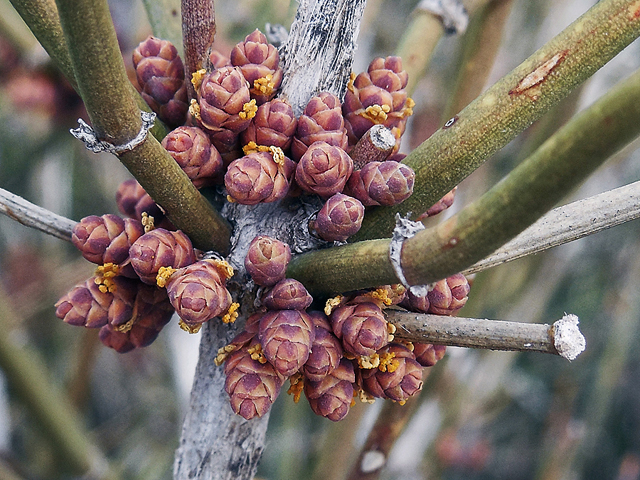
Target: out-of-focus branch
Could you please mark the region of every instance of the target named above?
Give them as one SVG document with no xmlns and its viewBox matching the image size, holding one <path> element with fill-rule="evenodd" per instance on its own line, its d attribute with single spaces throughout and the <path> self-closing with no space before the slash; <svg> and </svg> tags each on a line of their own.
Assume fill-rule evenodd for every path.
<svg viewBox="0 0 640 480">
<path fill-rule="evenodd" d="M 414 313 L 388 309 L 386 313 L 387 320 L 397 326 L 395 336 L 400 339 L 417 342 L 495 350 L 518 351 L 532 351 L 559 355 L 569 360 L 573 360 L 584 350 L 586 343 L 578 327 L 578 317 L 570 314 L 555 322 L 551 325 L 514 322 Z"/>
<path fill-rule="evenodd" d="M 182 23 L 181 18 L 181 5 L 180 0 L 143 0 L 143 2 L 154 36 L 171 42 L 176 48 L 181 56 L 183 56 Z"/>
<path fill-rule="evenodd" d="M 71 241 L 71 235 L 75 222 L 31 203 L 20 197 L 0 188 L 0 213 L 1 213 L 24 225 L 38 230 L 66 241 Z"/>
<path fill-rule="evenodd" d="M 396 207 L 380 207 L 367 213 L 360 231 L 353 237 L 353 241 L 390 236 L 395 224 L 394 217 L 397 212 L 404 216 L 408 212 L 419 214 L 425 211 L 484 162 L 491 155 L 504 146 L 623 49 L 640 34 L 640 17 L 626 0 L 604 0 L 599 2 L 576 21 L 485 92 L 407 156 L 403 162 L 412 167 L 416 173 L 414 193 L 409 199 Z"/>
<path fill-rule="evenodd" d="M 501 247 L 488 257 L 478 262 L 461 273 L 471 274 L 532 254 L 573 241 L 640 217 L 640 181 L 635 183 L 559 207 L 551 211 L 512 240 Z"/>
</svg>

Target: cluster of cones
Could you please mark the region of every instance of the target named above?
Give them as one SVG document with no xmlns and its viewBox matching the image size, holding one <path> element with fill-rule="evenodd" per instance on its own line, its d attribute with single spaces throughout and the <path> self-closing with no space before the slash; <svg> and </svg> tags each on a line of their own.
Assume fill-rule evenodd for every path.
<svg viewBox="0 0 640 480">
<path fill-rule="evenodd" d="M 433 366 L 445 353 L 445 346 L 394 341 L 395 328 L 386 320 L 383 309 L 398 304 L 413 311 L 453 315 L 467 302 L 469 285 L 464 275 L 455 275 L 439 282 L 421 296 L 412 295 L 399 285 L 384 286 L 375 290 L 329 300 L 323 311 L 309 309 L 313 300 L 303 285 L 294 279 L 284 278 L 287 264 L 291 256 L 289 246 L 275 239 L 259 235 L 254 239 L 245 260 L 245 267 L 256 283 L 266 289 L 260 297 L 261 308 L 249 318 L 243 330 L 227 345 L 219 350 L 216 362 L 219 366 L 225 362 L 226 388 L 233 411 L 247 419 L 263 416 L 274 402 L 287 378 L 291 384 L 289 391 L 297 402 L 303 391 L 314 413 L 336 421 L 344 419 L 357 396 L 364 401 L 381 398 L 403 403 L 421 390 L 423 368 Z"/>
<path fill-rule="evenodd" d="M 409 166 L 399 163 L 403 156 L 397 153 L 402 135 L 414 104 L 405 91 L 408 77 L 398 57 L 376 58 L 368 70 L 350 79 L 344 104 L 332 93 L 322 92 L 310 99 L 301 116 L 297 119 L 291 106 L 283 99 L 275 98 L 282 79 L 279 53 L 257 29 L 232 49 L 229 59 L 215 51 L 210 57 L 211 71 L 204 70 L 194 73 L 192 80 L 197 96 L 188 105 L 182 63 L 175 49 L 169 42 L 150 37 L 139 45 L 133 56 L 142 95 L 163 120 L 175 127 L 161 142 L 197 187 L 224 183 L 229 201 L 250 205 L 278 201 L 287 196 L 314 194 L 326 201 L 313 226 L 313 233 L 326 241 L 344 241 L 359 230 L 367 206 L 398 204 L 412 194 L 415 175 Z M 349 154 L 360 150 L 356 146 L 372 126 L 386 127 L 392 142 L 376 159 L 358 157 L 353 159 Z"/>
<path fill-rule="evenodd" d="M 165 122 L 175 128 L 161 143 L 198 188 L 224 184 L 228 201 L 251 205 L 282 200 L 285 196 L 316 195 L 326 202 L 309 225 L 310 232 L 327 241 L 344 241 L 359 230 L 367 206 L 399 204 L 413 193 L 414 173 L 397 152 L 413 103 L 406 93 L 407 76 L 398 57 L 376 58 L 366 71 L 350 79 L 344 104 L 332 93 L 323 92 L 311 98 L 299 119 L 285 100 L 275 98 L 282 78 L 278 52 L 257 29 L 233 49 L 229 59 L 214 51 L 210 57 L 214 70 L 197 72 L 191 80 L 198 96 L 188 104 L 182 61 L 171 43 L 150 37 L 135 50 L 133 58 L 142 95 Z M 385 320 L 384 309 L 396 305 L 418 312 L 452 315 L 465 304 L 470 287 L 464 275 L 455 275 L 432 285 L 424 295 L 415 295 L 396 285 L 328 300 L 324 308 L 312 309 L 313 299 L 301 283 L 284 275 L 292 253 L 287 245 L 275 239 L 259 235 L 252 242 L 245 259 L 246 271 L 260 288 L 257 311 L 248 319 L 241 333 L 218 353 L 216 364 L 225 364 L 226 386 L 233 410 L 247 419 L 266 414 L 287 378 L 296 401 L 304 393 L 315 413 L 337 421 L 345 417 L 356 396 L 367 402 L 377 397 L 403 403 L 422 388 L 422 368 L 434 365 L 444 354 L 444 346 L 394 341 L 394 327 Z M 194 249 L 188 237 L 173 226 L 153 200 L 135 180 L 128 180 L 119 187 L 115 200 L 125 219 L 111 214 L 83 218 L 74 228 L 72 241 L 86 259 L 98 265 L 95 275 L 70 291 L 56 303 L 56 315 L 69 324 L 100 329 L 101 342 L 121 353 L 150 344 L 175 312 L 182 328 L 192 333 L 215 316 L 228 323 L 236 320 L 238 306 L 225 286 L 234 269 L 222 259 L 205 257 Z M 371 132 L 382 127 L 388 135 L 386 145 L 372 153 Z M 422 215 L 432 216 L 451 205 L 453 191 Z"/>
</svg>

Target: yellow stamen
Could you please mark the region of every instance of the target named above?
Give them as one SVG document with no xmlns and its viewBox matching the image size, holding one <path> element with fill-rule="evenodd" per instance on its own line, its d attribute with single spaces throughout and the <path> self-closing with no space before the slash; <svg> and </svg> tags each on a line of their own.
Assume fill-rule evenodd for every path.
<svg viewBox="0 0 640 480">
<path fill-rule="evenodd" d="M 397 402 L 399 405 L 404 406 L 406 404 L 407 400 L 404 400 Z"/>
<path fill-rule="evenodd" d="M 234 276 L 234 269 L 227 261 L 219 259 L 210 259 L 209 262 L 215 266 L 218 271 L 228 279 Z"/>
<path fill-rule="evenodd" d="M 192 117 L 193 117 L 198 120 L 201 120 L 200 107 L 196 99 L 191 99 L 189 108 L 188 110 Z"/>
<path fill-rule="evenodd" d="M 380 359 L 379 354 L 375 353 L 370 356 L 364 356 L 358 357 L 358 363 L 361 369 L 370 369 L 377 368 L 380 364 Z"/>
<path fill-rule="evenodd" d="M 236 200 L 232 197 L 229 195 L 227 195 L 227 201 L 230 203 L 236 203 Z"/>
<path fill-rule="evenodd" d="M 347 85 L 347 89 L 353 93 L 355 93 L 354 82 L 356 78 L 356 74 L 354 72 L 350 72 L 350 77 Z"/>
<path fill-rule="evenodd" d="M 173 274 L 177 270 L 169 266 L 167 267 L 160 267 L 160 268 L 156 277 L 156 282 L 158 287 L 162 288 L 166 287 L 166 285 Z"/>
<path fill-rule="evenodd" d="M 218 350 L 216 358 L 214 360 L 215 365 L 218 366 L 222 365 L 229 355 L 231 353 L 237 350 L 237 345 L 229 344 L 223 347 Z"/>
<path fill-rule="evenodd" d="M 206 74 L 207 73 L 206 69 L 201 69 L 191 74 L 192 75 L 191 82 L 196 92 L 199 90 L 202 83 L 203 78 Z"/>
<path fill-rule="evenodd" d="M 415 103 L 412 98 L 408 97 L 403 108 L 401 112 L 402 113 L 402 117 L 405 118 L 412 115 L 413 113 L 413 108 L 415 107 Z"/>
<path fill-rule="evenodd" d="M 130 331 L 134 324 L 136 319 L 137 319 L 137 315 L 134 315 L 130 320 L 125 323 L 120 325 L 115 328 L 118 332 L 122 333 L 126 333 Z"/>
<path fill-rule="evenodd" d="M 327 300 L 325 305 L 324 312 L 327 316 L 330 316 L 332 312 L 335 307 L 339 306 L 342 300 L 342 295 L 338 295 L 337 297 L 331 298 Z"/>
<path fill-rule="evenodd" d="M 395 325 L 389 322 L 387 322 L 388 341 L 389 343 L 393 341 L 394 339 L 394 335 L 397 329 Z"/>
<path fill-rule="evenodd" d="M 191 334 L 194 334 L 199 332 L 202 326 L 202 324 L 190 325 L 186 323 L 181 319 L 179 321 L 179 325 L 181 329 Z"/>
<path fill-rule="evenodd" d="M 384 122 L 387 118 L 387 113 L 391 112 L 391 107 L 388 105 L 381 105 L 375 104 L 368 107 L 360 115 L 370 120 L 375 124 L 380 124 Z"/>
<path fill-rule="evenodd" d="M 149 215 L 147 212 L 143 212 L 142 215 L 141 222 L 144 228 L 144 232 L 147 233 L 154 229 L 155 228 L 154 221 L 154 217 Z"/>
<path fill-rule="evenodd" d="M 257 361 L 262 364 L 266 364 L 267 360 L 262 350 L 261 344 L 258 343 L 253 346 L 248 348 L 247 352 L 248 352 L 253 360 Z"/>
<path fill-rule="evenodd" d="M 113 278 L 119 274 L 119 266 L 110 262 L 97 267 L 95 274 L 94 282 L 102 293 L 113 293 L 117 290 L 117 286 L 114 281 Z"/>
<path fill-rule="evenodd" d="M 271 147 L 268 147 L 271 154 L 275 163 L 281 166 L 284 166 L 285 162 L 285 156 L 283 150 L 279 147 L 273 146 L 269 146 Z"/>
<path fill-rule="evenodd" d="M 235 322 L 238 317 L 238 312 L 236 311 L 240 308 L 240 304 L 235 302 L 233 303 L 232 303 L 227 311 L 222 318 L 222 322 L 226 324 L 233 323 Z"/>
<path fill-rule="evenodd" d="M 268 96 L 272 95 L 275 89 L 275 82 L 273 82 L 273 74 L 268 74 L 264 77 L 259 78 L 254 81 L 254 93 L 260 93 L 264 95 Z"/>
<path fill-rule="evenodd" d="M 378 367 L 379 371 L 393 373 L 399 366 L 399 361 L 395 357 L 395 353 L 391 352 L 386 352 L 380 356 L 380 363 Z"/>
<path fill-rule="evenodd" d="M 298 372 L 293 375 L 289 378 L 290 382 L 290 386 L 288 390 L 286 394 L 293 395 L 294 403 L 298 403 L 304 388 L 304 378 L 302 374 Z"/>
<path fill-rule="evenodd" d="M 384 288 L 378 288 L 375 290 L 364 294 L 373 298 L 373 299 L 380 300 L 384 305 L 388 306 L 393 303 L 392 299 L 390 298 L 386 289 Z"/>
<path fill-rule="evenodd" d="M 243 152 L 246 156 L 252 153 L 257 153 L 259 150 L 259 146 L 254 141 L 250 141 L 248 144 L 242 147 Z"/>
<path fill-rule="evenodd" d="M 243 105 L 242 110 L 238 114 L 241 119 L 252 119 L 256 113 L 258 108 L 256 104 L 256 100 L 253 99 Z"/>
</svg>

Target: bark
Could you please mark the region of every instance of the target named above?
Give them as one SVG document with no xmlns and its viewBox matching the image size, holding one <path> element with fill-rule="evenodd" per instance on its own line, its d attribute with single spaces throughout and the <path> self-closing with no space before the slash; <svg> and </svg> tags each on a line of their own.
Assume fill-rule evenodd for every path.
<svg viewBox="0 0 640 480">
<path fill-rule="evenodd" d="M 223 368 L 213 364 L 218 349 L 228 343 L 238 332 L 253 308 L 254 287 L 244 271 L 243 261 L 250 242 L 257 234 L 268 235 L 288 243 L 294 253 L 301 253 L 327 244 L 310 236 L 307 227 L 309 217 L 321 208 L 321 201 L 286 199 L 281 202 L 248 206 L 227 203 L 221 213 L 233 226 L 229 261 L 237 272 L 229 284 L 230 290 L 242 305 L 240 318 L 232 326 L 209 322 L 203 328 L 198 366 L 191 395 L 190 408 L 183 426 L 182 436 L 174 465 L 174 479 L 251 479 L 255 474 L 264 445 L 268 416 L 247 421 L 232 413 L 224 386 Z M 321 91 L 329 91 L 342 97 L 350 74 L 355 44 L 365 0 L 302 0 L 284 50 L 283 66 L 285 74 L 281 96 L 288 98 L 298 116 L 312 95 Z"/>
</svg>

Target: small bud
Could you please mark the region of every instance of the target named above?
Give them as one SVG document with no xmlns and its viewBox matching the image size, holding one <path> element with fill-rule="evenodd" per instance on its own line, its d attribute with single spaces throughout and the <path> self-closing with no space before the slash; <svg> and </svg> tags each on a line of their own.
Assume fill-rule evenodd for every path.
<svg viewBox="0 0 640 480">
<path fill-rule="evenodd" d="M 150 36 L 133 51 L 133 61 L 137 79 L 141 89 L 141 95 L 149 105 L 159 116 L 162 120 L 173 127 L 183 124 L 186 118 L 188 106 L 183 64 L 175 47 L 168 41 L 155 38 Z"/>
<path fill-rule="evenodd" d="M 225 364 L 225 390 L 229 396 L 232 410 L 237 414 L 248 420 L 255 417 L 262 417 L 267 413 L 280 392 L 284 380 L 270 363 L 262 363 L 251 358 L 250 347 L 244 347 L 230 354 Z"/>
<path fill-rule="evenodd" d="M 440 213 L 451 206 L 455 199 L 455 194 L 458 186 L 456 186 L 425 212 L 418 217 L 416 221 L 420 221 L 426 218 L 434 216 Z"/>
<path fill-rule="evenodd" d="M 238 68 L 230 67 L 221 67 L 206 75 L 202 80 L 201 86 L 198 92 L 198 101 L 200 108 L 200 121 L 205 128 L 214 132 L 226 129 L 236 134 L 246 129 L 250 122 L 250 118 L 241 118 L 239 114 L 244 111 L 244 107 L 250 100 L 249 85 Z"/>
<path fill-rule="evenodd" d="M 284 198 L 289 191 L 290 181 L 294 168 L 293 162 L 284 156 L 284 166 L 275 162 L 272 154 L 265 152 L 252 153 L 234 161 L 229 166 L 225 178 L 225 186 L 230 197 L 236 202 L 247 205 L 254 205 L 258 203 L 270 203 Z"/>
<path fill-rule="evenodd" d="M 370 302 L 366 302 L 355 305 L 344 305 L 334 309 L 330 317 L 333 331 L 342 342 L 345 351 L 356 356 L 371 356 L 388 343 L 388 324 L 379 306 Z"/>
<path fill-rule="evenodd" d="M 319 141 L 311 144 L 297 164 L 295 178 L 298 185 L 304 190 L 326 198 L 342 191 L 353 170 L 353 162 L 343 149 L 330 145 L 325 142 Z"/>
<path fill-rule="evenodd" d="M 278 240 L 265 236 L 257 236 L 252 241 L 250 245 L 244 262 L 246 270 L 251 276 L 255 283 L 262 286 L 271 286 L 285 278 L 286 269 L 291 258 L 291 251 L 288 245 Z"/>
<path fill-rule="evenodd" d="M 180 166 L 197 188 L 213 184 L 222 172 L 223 162 L 219 152 L 211 143 L 208 137 L 200 128 L 183 126 L 172 130 L 162 141 L 162 145 Z"/>
<path fill-rule="evenodd" d="M 358 232 L 361 226 L 364 216 L 364 207 L 360 201 L 352 197 L 338 193 L 329 198 L 317 215 L 315 220 L 311 226 L 319 237 L 327 241 L 345 241 L 352 235 Z"/>
<path fill-rule="evenodd" d="M 258 109 L 256 115 L 246 130 L 241 133 L 241 144 L 246 145 L 253 141 L 256 145 L 271 146 L 276 146 L 286 150 L 290 147 L 297 126 L 297 122 L 292 108 L 285 100 L 279 99 L 274 99 L 261 105 Z"/>
<path fill-rule="evenodd" d="M 367 370 L 361 370 L 362 378 L 362 385 L 364 390 L 375 397 L 390 399 L 398 402 L 403 403 L 410 397 L 418 393 L 422 387 L 422 367 L 416 360 L 412 352 L 403 344 L 392 343 L 377 352 L 382 361 L 379 367 Z"/>
<path fill-rule="evenodd" d="M 139 221 L 131 219 L 123 219 L 113 214 L 107 214 L 100 217 L 92 215 L 84 218 L 74 226 L 72 234 L 72 242 L 81 252 L 84 258 L 99 265 L 106 263 L 120 264 L 127 259 L 130 246 L 144 233 L 142 225 Z"/>
<path fill-rule="evenodd" d="M 463 274 L 455 274 L 437 282 L 432 290 L 428 292 L 428 296 L 430 304 L 429 313 L 441 315 L 455 315 L 459 309 L 463 307 L 467 302 L 470 289 L 468 281 Z"/>
<path fill-rule="evenodd" d="M 232 303 L 232 297 L 225 286 L 226 277 L 222 276 L 216 266 L 208 260 L 202 260 L 177 270 L 172 276 L 166 286 L 168 297 L 176 312 L 184 322 L 191 326 L 202 323 L 214 317 L 219 316 L 226 312 Z"/>
<path fill-rule="evenodd" d="M 309 313 L 314 326 L 314 340 L 312 344 L 311 354 L 303 367 L 303 372 L 306 378 L 311 381 L 316 382 L 320 381 L 337 367 L 342 357 L 343 353 L 341 343 L 332 330 L 327 317 L 321 312 L 314 311 Z"/>
<path fill-rule="evenodd" d="M 360 170 L 353 173 L 350 178 L 347 187 L 349 193 L 360 200 L 366 206 L 381 205 L 390 206 L 397 205 L 412 195 L 415 176 L 414 171 L 406 165 L 393 161 L 370 162 Z"/>
<path fill-rule="evenodd" d="M 443 358 L 446 352 L 446 346 L 413 342 L 414 349 L 413 352 L 417 362 L 424 367 L 429 367 L 434 366 L 437 362 Z"/>
<path fill-rule="evenodd" d="M 160 268 L 165 267 L 180 268 L 192 264 L 195 260 L 195 254 L 190 240 L 182 231 L 168 231 L 161 228 L 157 228 L 139 237 L 130 248 L 129 254 L 133 268 L 143 282 L 153 285 L 156 285 L 156 278 Z"/>
<path fill-rule="evenodd" d="M 309 381 L 305 381 L 304 390 L 306 396 L 313 411 L 318 415 L 326 417 L 333 421 L 338 421 L 344 418 L 348 413 L 353 399 L 355 375 L 353 366 L 351 362 L 344 358 L 340 361 L 339 366 L 321 380 L 317 382 Z"/>
<path fill-rule="evenodd" d="M 288 377 L 300 370 L 309 357 L 313 340 L 314 331 L 311 319 L 305 312 L 294 310 L 277 310 L 267 312 L 260 320 L 258 337 L 262 346 L 263 351 L 267 359 L 281 376 Z"/>
<path fill-rule="evenodd" d="M 348 140 L 342 115 L 340 99 L 329 92 L 323 92 L 311 98 L 299 120 L 296 131 L 291 147 L 291 153 L 294 160 L 298 161 L 306 151 L 308 147 L 317 141 L 322 141 L 346 150 L 348 145 Z"/>
<path fill-rule="evenodd" d="M 310 306 L 313 301 L 313 299 L 302 283 L 294 279 L 286 278 L 274 285 L 262 302 L 265 307 L 271 310 L 304 310 Z"/>
</svg>

